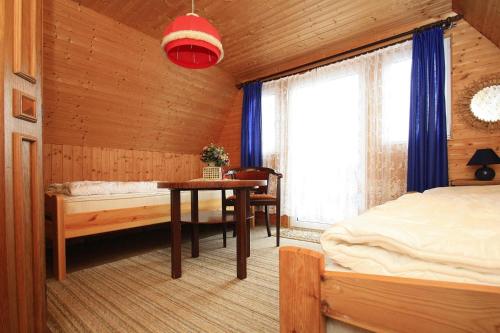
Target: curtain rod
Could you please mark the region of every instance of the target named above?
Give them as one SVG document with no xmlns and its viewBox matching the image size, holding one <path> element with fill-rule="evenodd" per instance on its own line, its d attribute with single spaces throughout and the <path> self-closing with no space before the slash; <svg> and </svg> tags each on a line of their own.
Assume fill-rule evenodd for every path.
<svg viewBox="0 0 500 333">
<path fill-rule="evenodd" d="M 402 42 L 402 38 L 412 35 L 416 32 L 431 28 L 440 26 L 445 30 L 449 29 L 455 26 L 457 21 L 461 20 L 464 16 L 460 15 L 455 15 L 439 21 L 435 22 L 386 38 L 360 46 L 352 49 L 335 54 L 313 61 L 288 69 L 269 75 L 264 76 L 256 79 L 237 84 L 236 87 L 240 90 L 245 84 L 258 81 L 266 82 L 267 81 L 276 80 L 288 76 L 296 74 L 300 74 L 313 69 L 329 65 L 334 62 L 323 64 L 325 62 L 345 55 L 363 50 L 377 45 L 386 43 L 395 40 L 399 40 L 396 42 Z M 371 49 L 364 53 L 373 52 L 379 48 Z M 384 45 L 378 48 L 388 47 L 388 45 Z M 351 56 L 354 57 L 363 54 L 363 53 Z M 349 57 L 341 60 L 349 59 Z"/>
</svg>

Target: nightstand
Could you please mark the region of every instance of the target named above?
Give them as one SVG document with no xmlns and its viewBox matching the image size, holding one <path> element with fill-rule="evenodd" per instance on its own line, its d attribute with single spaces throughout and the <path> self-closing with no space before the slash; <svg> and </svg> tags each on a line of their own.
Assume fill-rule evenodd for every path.
<svg viewBox="0 0 500 333">
<path fill-rule="evenodd" d="M 489 185 L 500 185 L 500 179 L 498 180 L 484 181 L 473 179 L 457 179 L 453 180 L 450 180 L 449 184 L 451 185 L 449 186 L 470 186 Z"/>
</svg>

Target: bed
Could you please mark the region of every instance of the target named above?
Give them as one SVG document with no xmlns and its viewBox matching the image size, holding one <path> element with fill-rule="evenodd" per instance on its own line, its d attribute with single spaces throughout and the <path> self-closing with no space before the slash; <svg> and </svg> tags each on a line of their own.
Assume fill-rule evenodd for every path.
<svg viewBox="0 0 500 333">
<path fill-rule="evenodd" d="M 54 184 L 49 187 L 45 195 L 46 232 L 48 237 L 52 242 L 54 277 L 59 280 L 64 280 L 66 273 L 65 240 L 73 238 L 163 223 L 170 221 L 170 190 L 157 189 L 156 182 L 72 182 L 63 184 Z M 219 191 L 206 191 L 200 194 L 199 203 L 199 210 L 221 210 L 221 195 Z M 190 210 L 190 196 L 187 192 L 181 199 L 183 210 Z"/>
<path fill-rule="evenodd" d="M 439 188 L 420 193 L 407 194 L 398 199 L 374 208 L 359 216 L 335 225 L 321 236 L 321 243 L 325 254 L 297 247 L 284 247 L 280 249 L 280 332 L 325 332 L 327 319 L 343 323 L 341 330 L 353 331 L 353 327 L 380 332 L 500 332 L 500 186 L 461 187 Z"/>
</svg>

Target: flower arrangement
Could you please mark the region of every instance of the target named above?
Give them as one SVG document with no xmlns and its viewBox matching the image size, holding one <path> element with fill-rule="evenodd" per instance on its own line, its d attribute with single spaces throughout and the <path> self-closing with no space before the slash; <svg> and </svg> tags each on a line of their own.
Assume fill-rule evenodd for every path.
<svg viewBox="0 0 500 333">
<path fill-rule="evenodd" d="M 204 147 L 201 153 L 201 161 L 206 163 L 210 166 L 215 166 L 220 167 L 225 166 L 229 164 L 229 157 L 227 153 L 222 146 L 217 146 L 212 143 L 209 145 Z"/>
</svg>

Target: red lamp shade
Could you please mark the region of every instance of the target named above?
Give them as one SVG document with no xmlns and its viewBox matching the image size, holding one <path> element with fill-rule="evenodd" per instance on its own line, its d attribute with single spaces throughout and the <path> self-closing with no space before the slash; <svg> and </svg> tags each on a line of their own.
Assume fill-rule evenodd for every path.
<svg viewBox="0 0 500 333">
<path fill-rule="evenodd" d="M 169 59 L 174 63 L 180 66 L 193 69 L 200 69 L 209 67 L 214 65 L 221 61 L 223 57 L 223 50 L 220 36 L 216 29 L 205 19 L 195 14 L 191 13 L 184 16 L 177 17 L 171 24 L 166 27 L 161 45 Z"/>
</svg>

